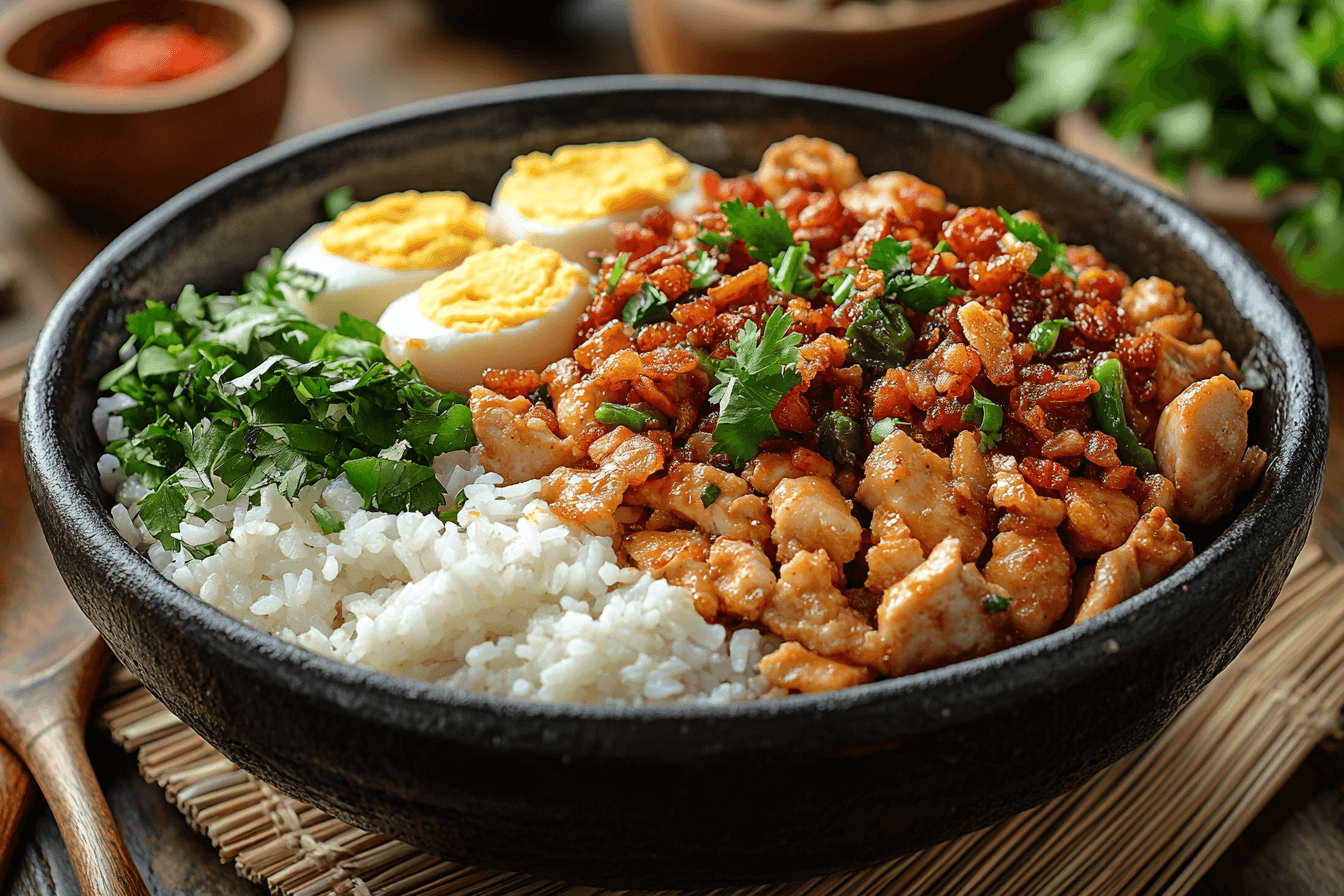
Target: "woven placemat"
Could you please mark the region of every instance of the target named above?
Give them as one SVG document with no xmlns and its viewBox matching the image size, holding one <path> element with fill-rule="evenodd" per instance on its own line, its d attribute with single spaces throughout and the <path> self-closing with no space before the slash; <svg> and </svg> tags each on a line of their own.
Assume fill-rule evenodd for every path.
<svg viewBox="0 0 1344 896">
<path fill-rule="evenodd" d="M 1008 896 L 1060 892 L 1089 896 L 1185 893 L 1195 884 L 1323 737 L 1339 733 L 1338 712 L 1344 697 L 1344 568 L 1314 540 L 1300 557 L 1269 618 L 1244 651 L 1153 740 L 1072 793 L 995 826 L 879 866 L 795 882 L 715 892 L 760 896 L 863 896 L 880 893 L 908 896 Z M 598 896 L 606 891 L 462 865 L 433 857 L 395 840 L 354 828 L 279 792 L 235 767 L 169 712 L 120 667 L 110 675 L 97 715 L 117 743 L 138 754 L 139 768 L 243 876 L 285 896 Z"/>
</svg>

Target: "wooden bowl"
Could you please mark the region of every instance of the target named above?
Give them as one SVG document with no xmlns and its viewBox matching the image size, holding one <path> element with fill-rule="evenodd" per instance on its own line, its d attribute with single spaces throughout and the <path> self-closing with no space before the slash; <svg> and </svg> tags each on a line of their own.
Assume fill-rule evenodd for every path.
<svg viewBox="0 0 1344 896">
<path fill-rule="evenodd" d="M 818 0 L 629 0 L 629 14 L 635 46 L 642 68 L 649 73 L 749 75 L 855 88 L 910 98 L 980 113 L 1011 95 L 1010 60 L 1017 46 L 1028 38 L 1026 17 L 1041 4 L 1035 0 L 888 0 L 880 3 L 853 1 L 831 7 Z"/>
<path fill-rule="evenodd" d="M 24 0 L 0 15 L 0 140 L 19 169 L 78 219 L 101 226 L 124 227 L 195 181 L 266 146 L 274 133 L 286 98 L 292 19 L 279 0 Z M 184 22 L 233 50 L 226 59 L 193 75 L 140 87 L 114 88 L 64 83 L 43 76 L 71 49 L 86 43 L 110 23 L 127 20 L 150 23 Z"/>
<path fill-rule="evenodd" d="M 978 117 L 866 93 L 753 79 L 612 77 L 534 84 L 448 97 L 351 122 L 275 146 L 181 193 L 120 236 L 78 277 L 49 317 L 30 361 L 21 421 L 28 480 L 49 545 L 74 596 L 122 660 L 164 704 L 232 760 L 269 783 L 338 817 L 454 860 L 622 887 L 700 886 L 806 875 L 886 859 L 1005 818 L 1076 786 L 1149 738 L 1235 656 L 1267 613 L 1303 543 L 1321 489 L 1327 440 L 1325 384 L 1319 353 L 1284 292 L 1233 240 L 1179 202 L 1042 137 L 1015 132 Z M 286 246 L 319 218 L 323 195 L 344 184 L 362 196 L 406 189 L 460 189 L 484 201 L 518 154 L 565 144 L 656 137 L 684 156 L 731 176 L 754 168 L 767 145 L 801 131 L 838 141 L 871 173 L 904 169 L 943 187 L 955 203 L 1036 209 L 1070 242 L 1091 243 L 1134 276 L 1160 276 L 1188 286 L 1209 325 L 1258 381 L 1250 432 L 1271 457 L 1264 476 L 1225 520 L 1191 535 L 1200 552 L 1176 573 L 1096 619 L 976 660 L 841 691 L 723 707 L 547 705 L 456 691 L 336 662 L 254 629 L 178 588 L 119 537 L 96 468 L 102 449 L 91 422 L 99 377 L 117 364 L 127 315 L 192 283 L 203 293 L 235 287 L 271 246 Z"/>
</svg>

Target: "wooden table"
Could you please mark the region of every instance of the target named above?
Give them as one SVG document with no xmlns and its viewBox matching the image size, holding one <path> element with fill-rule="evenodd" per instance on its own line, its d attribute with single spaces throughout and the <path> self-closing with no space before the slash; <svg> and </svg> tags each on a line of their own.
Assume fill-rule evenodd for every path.
<svg viewBox="0 0 1344 896">
<path fill-rule="evenodd" d="M 620 0 L 576 0 L 565 9 L 561 36 L 542 43 L 509 42 L 453 33 L 434 0 L 303 0 L 292 7 L 297 24 L 290 100 L 277 140 L 369 112 L 440 95 L 535 79 L 636 71 Z M 1193 891 L 1197 896 L 1282 896 L 1344 893 L 1344 741 L 1326 741 L 1307 761 Z M 132 759 L 95 731 L 88 742 L 115 815 L 152 891 L 255 896 L 265 891 L 238 878 L 230 867 L 223 867 L 207 841 L 190 830 L 159 789 L 139 779 Z M 88 232 L 73 224 L 0 156 L 0 249 L 13 262 L 20 287 L 16 308 L 0 317 L 0 354 L 34 336 L 55 299 L 113 234 Z M 50 813 L 38 799 L 0 894 L 78 894 L 78 889 Z M 1326 356 L 1333 392 L 1344 395 L 1344 351 Z M 0 403 L 0 414 L 14 412 L 14 402 Z M 1337 424 L 1344 424 L 1344 409 L 1332 412 Z"/>
</svg>

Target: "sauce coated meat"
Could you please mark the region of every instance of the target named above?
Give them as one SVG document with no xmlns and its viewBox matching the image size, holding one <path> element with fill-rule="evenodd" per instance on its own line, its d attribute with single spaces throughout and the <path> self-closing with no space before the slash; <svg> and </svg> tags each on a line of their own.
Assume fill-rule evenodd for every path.
<svg viewBox="0 0 1344 896">
<path fill-rule="evenodd" d="M 770 148 L 753 176 L 705 179 L 709 203 L 689 219 L 655 208 L 635 224 L 615 225 L 616 251 L 604 259 L 571 356 L 539 372 L 490 370 L 470 400 L 485 465 L 511 481 L 540 476 L 553 511 L 592 533 L 612 536 L 624 561 L 688 589 L 702 617 L 729 625 L 766 628 L 784 643 L 759 666 L 767 680 L 791 691 L 818 692 L 934 668 L 1030 640 L 1103 613 L 1169 574 L 1194 556 L 1180 524 L 1210 524 L 1231 511 L 1237 493 L 1255 484 L 1268 458 L 1247 440 L 1251 393 L 1240 388 L 1236 366 L 1181 287 L 1153 276 L 1133 282 L 1092 247 L 1060 244 L 1033 212 L 955 206 L 940 189 L 902 171 L 864 178 L 854 157 L 828 141 L 796 137 Z"/>
</svg>

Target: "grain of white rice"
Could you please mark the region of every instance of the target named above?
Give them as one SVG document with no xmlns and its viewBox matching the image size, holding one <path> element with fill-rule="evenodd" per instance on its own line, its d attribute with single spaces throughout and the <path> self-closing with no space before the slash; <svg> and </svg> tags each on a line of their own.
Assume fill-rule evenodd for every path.
<svg viewBox="0 0 1344 896">
<path fill-rule="evenodd" d="M 152 538 L 135 513 L 147 490 L 109 454 L 98 461 L 99 478 L 117 500 L 111 515 L 118 532 L 176 584 L 234 617 L 313 652 L 382 671 L 492 695 L 551 702 L 723 704 L 783 695 L 756 672 L 760 658 L 780 641 L 750 628 L 729 632 L 700 618 L 688 591 L 619 564 L 610 540 L 571 528 L 540 499 L 538 481 L 507 486 L 477 465 L 468 451 L 438 457 L 433 467 L 451 497 L 463 491 L 466 499 L 455 525 L 414 511 L 393 515 L 362 510 L 360 496 L 343 477 L 303 489 L 292 503 L 272 487 L 251 504 L 245 498 L 229 502 L 221 483 L 204 503 L 211 518 L 187 517 L 176 534 L 185 546 L 218 545 L 213 555 L 196 560 L 186 548 L 169 552 Z M 117 412 L 127 406 L 121 396 L 100 399 L 93 424 L 104 439 L 126 431 Z M 342 531 L 325 536 L 311 514 L 319 503 L 344 523 Z"/>
</svg>

